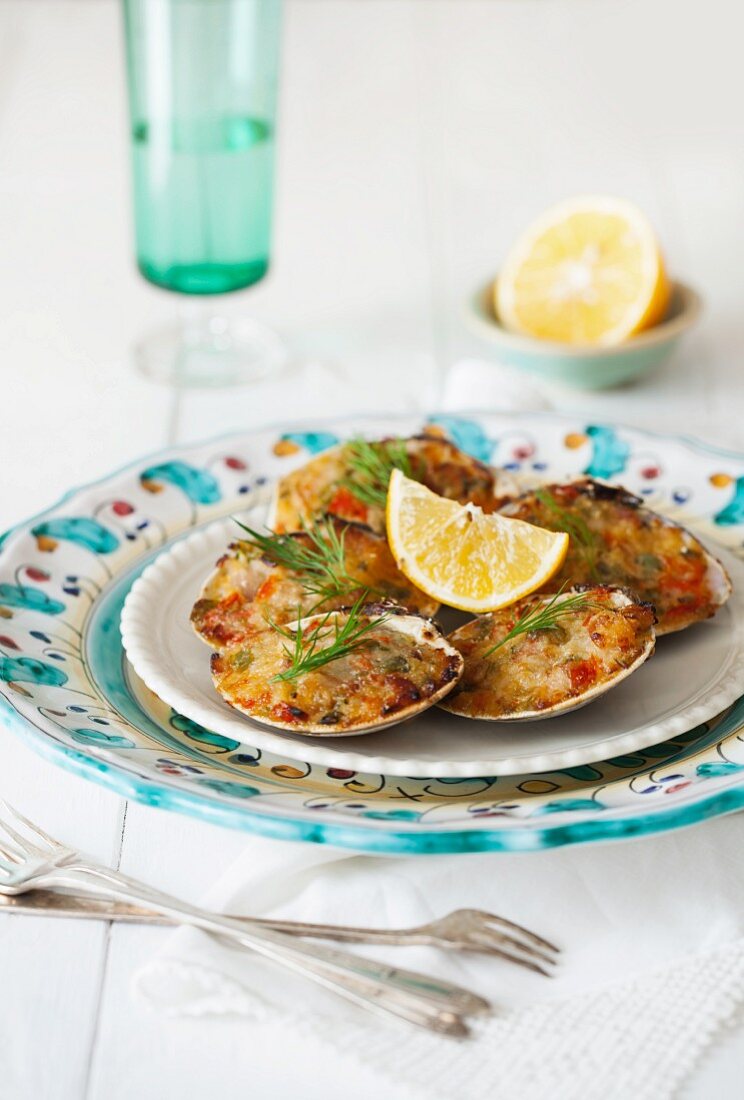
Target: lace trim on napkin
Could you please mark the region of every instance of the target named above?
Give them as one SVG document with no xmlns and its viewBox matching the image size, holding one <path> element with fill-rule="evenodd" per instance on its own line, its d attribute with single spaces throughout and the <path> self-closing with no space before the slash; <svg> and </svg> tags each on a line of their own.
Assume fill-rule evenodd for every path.
<svg viewBox="0 0 744 1100">
<path fill-rule="evenodd" d="M 338 1054 L 352 1056 L 379 1072 L 430 1097 L 465 1100 L 493 1100 L 494 1095 L 574 1100 L 578 1096 L 608 1100 L 671 1100 L 720 1029 L 731 1020 L 744 999 L 744 939 L 724 949 L 695 957 L 673 967 L 604 991 L 498 1013 L 473 1027 L 473 1040 L 457 1043 L 350 1014 L 343 1027 L 323 1016 L 301 1016 L 275 1007 L 239 983 L 210 968 L 178 959 L 158 959 L 138 974 L 133 987 L 139 1001 L 170 1016 L 242 1015 L 254 1021 L 290 1027 L 326 1044 Z"/>
</svg>

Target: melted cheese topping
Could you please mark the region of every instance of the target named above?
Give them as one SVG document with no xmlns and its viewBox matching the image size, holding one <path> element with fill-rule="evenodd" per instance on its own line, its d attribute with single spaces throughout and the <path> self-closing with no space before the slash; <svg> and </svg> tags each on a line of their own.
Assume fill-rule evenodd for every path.
<svg viewBox="0 0 744 1100">
<path fill-rule="evenodd" d="M 507 609 L 485 615 L 455 631 L 449 638 L 465 659 L 465 671 L 453 693 L 441 705 L 444 709 L 469 718 L 497 720 L 515 719 L 529 715 L 546 716 L 557 709 L 571 709 L 588 696 L 601 693 L 653 651 L 654 615 L 651 608 L 610 587 L 593 587 L 585 592 L 591 608 L 565 614 L 552 629 L 518 635 L 487 656 L 488 651 L 504 638 L 523 614 L 546 602 L 546 597 L 532 596 Z"/>
</svg>

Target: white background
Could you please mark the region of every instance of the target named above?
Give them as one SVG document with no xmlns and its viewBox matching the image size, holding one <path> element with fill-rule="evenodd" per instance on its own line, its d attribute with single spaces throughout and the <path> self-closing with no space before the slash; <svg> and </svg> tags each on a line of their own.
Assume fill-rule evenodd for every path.
<svg viewBox="0 0 744 1100">
<path fill-rule="evenodd" d="M 495 271 L 511 239 L 543 206 L 573 193 L 607 191 L 637 200 L 658 228 L 672 272 L 692 282 L 706 298 L 705 320 L 660 374 L 638 386 L 603 394 L 549 393 L 559 408 L 697 435 L 715 443 L 744 449 L 744 326 L 742 264 L 744 240 L 744 70 L 741 63 L 742 19 L 734 0 L 679 3 L 639 0 L 289 0 L 286 5 L 275 260 L 270 279 L 234 302 L 278 327 L 300 361 L 317 358 L 316 387 L 278 383 L 219 394 L 177 396 L 140 380 L 130 369 L 130 344 L 149 327 L 172 318 L 174 300 L 141 281 L 133 265 L 120 15 L 112 0 L 0 0 L 0 528 L 44 507 L 69 488 L 160 446 L 280 418 L 348 409 L 415 409 L 433 401 L 443 372 L 459 355 L 487 352 L 468 334 L 462 317 L 473 288 Z M 128 999 L 128 978 L 153 949 L 162 930 L 0 917 L 0 1097 L 19 1098 L 302 1097 L 378 1096 L 378 1080 L 342 1057 L 330 1066 L 304 1040 L 283 1034 L 257 1048 L 246 1023 L 168 1023 L 145 1015 Z M 242 836 L 132 804 L 52 768 L 7 734 L 0 743 L 1 792 L 62 836 L 161 886 L 195 897 L 246 843 Z M 720 1043 L 684 1091 L 685 1100 L 739 1096 L 744 1028 Z"/>
</svg>

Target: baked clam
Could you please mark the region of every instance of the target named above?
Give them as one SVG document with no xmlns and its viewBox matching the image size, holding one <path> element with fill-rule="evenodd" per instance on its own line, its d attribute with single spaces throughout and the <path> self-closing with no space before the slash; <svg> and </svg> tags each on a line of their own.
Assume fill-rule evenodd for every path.
<svg viewBox="0 0 744 1100">
<path fill-rule="evenodd" d="M 491 469 L 440 436 L 424 434 L 406 439 L 353 440 L 328 449 L 280 480 L 277 485 L 269 517 L 269 525 L 277 532 L 294 531 L 323 515 L 332 514 L 345 519 L 363 522 L 379 533 L 385 532 L 385 500 L 390 471 L 396 466 L 440 495 L 465 503 L 473 502 L 489 512 L 498 504 L 494 493 L 495 477 Z"/>
<path fill-rule="evenodd" d="M 464 673 L 453 690 L 439 705 L 445 710 L 464 717 L 492 721 L 542 720 L 581 707 L 614 687 L 641 666 L 655 650 L 654 609 L 622 589 L 609 586 L 585 586 L 551 596 L 533 595 L 510 607 L 481 616 L 454 631 L 448 638 L 464 659 Z"/>
<path fill-rule="evenodd" d="M 191 622 L 198 635 L 213 648 L 233 646 L 265 626 L 268 619 L 280 625 L 318 610 L 327 611 L 352 605 L 364 588 L 371 599 L 388 601 L 426 617 L 434 615 L 440 605 L 414 586 L 397 567 L 385 537 L 361 524 L 330 518 L 307 530 L 293 532 L 263 543 L 274 542 L 273 554 L 247 539 L 235 541 L 216 564 L 191 612 Z M 298 568 L 302 563 L 316 565 L 316 574 L 303 572 L 280 562 L 294 560 Z M 318 562 L 325 566 L 318 575 Z"/>
<path fill-rule="evenodd" d="M 546 590 L 556 591 L 564 584 L 608 584 L 628 587 L 642 599 L 654 605 L 658 621 L 656 632 L 660 635 L 680 630 L 715 614 L 731 595 L 731 582 L 722 564 L 709 553 L 697 538 L 683 527 L 645 507 L 642 500 L 622 488 L 585 478 L 571 482 L 549 485 L 523 494 L 500 508 L 501 513 L 553 530 L 566 531 L 570 537 L 569 551 L 563 567 L 552 577 Z"/>
<path fill-rule="evenodd" d="M 212 654 L 211 671 L 215 688 L 225 701 L 254 720 L 289 732 L 327 736 L 359 734 L 399 723 L 432 706 L 450 691 L 462 673 L 463 658 L 432 621 L 387 604 L 376 604 L 309 616 L 280 630 L 269 628 L 256 632 L 242 644 Z"/>
</svg>

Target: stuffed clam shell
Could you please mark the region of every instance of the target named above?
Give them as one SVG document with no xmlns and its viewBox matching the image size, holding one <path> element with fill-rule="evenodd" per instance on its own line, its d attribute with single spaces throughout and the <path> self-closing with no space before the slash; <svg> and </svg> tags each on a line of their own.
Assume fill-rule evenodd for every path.
<svg viewBox="0 0 744 1100">
<path fill-rule="evenodd" d="M 439 606 L 437 602 L 412 585 L 397 567 L 385 537 L 360 524 L 331 519 L 336 537 L 342 541 L 344 570 L 360 584 L 357 590 L 347 590 L 341 595 L 325 599 L 305 585 L 302 577 L 285 566 L 274 562 L 248 541 L 236 541 L 218 561 L 191 612 L 191 622 L 198 635 L 210 646 L 218 649 L 238 644 L 256 630 L 265 628 L 267 618 L 281 625 L 317 610 L 326 611 L 351 606 L 364 588 L 373 599 L 389 601 L 427 618 L 435 614 Z M 282 537 L 306 546 L 311 542 L 307 532 L 297 531 Z"/>
<path fill-rule="evenodd" d="M 268 523 L 275 530 L 281 532 L 293 531 L 321 516 L 330 514 L 349 520 L 363 522 L 379 533 L 385 532 L 384 484 L 376 486 L 383 491 L 382 500 L 374 501 L 358 485 L 365 480 L 352 460 L 357 441 L 350 441 L 323 452 L 278 481 Z M 498 503 L 494 493 L 495 477 L 491 469 L 447 440 L 438 436 L 424 434 L 403 440 L 383 440 L 366 443 L 395 463 L 395 455 L 402 450 L 405 454 L 409 474 L 440 495 L 465 503 L 472 502 L 491 512 Z"/>
<path fill-rule="evenodd" d="M 641 499 L 621 488 L 586 478 L 572 482 L 549 485 L 522 495 L 501 507 L 501 513 L 550 529 L 567 531 L 571 539 L 565 564 L 545 587 L 544 591 L 557 591 L 564 584 L 609 584 L 627 587 L 642 599 L 654 605 L 658 621 L 656 632 L 660 635 L 680 630 L 715 614 L 731 593 L 731 583 L 724 567 L 705 548 L 697 538 L 683 527 L 643 506 Z"/>
<path fill-rule="evenodd" d="M 612 688 L 642 665 L 654 651 L 654 609 L 620 588 L 605 586 L 584 586 L 553 596 L 533 595 L 506 609 L 486 614 L 454 631 L 448 638 L 464 658 L 464 673 L 450 695 L 439 704 L 445 710 L 464 717 L 494 721 L 511 721 L 547 718 L 578 708 Z M 519 633 L 507 639 L 507 635 L 524 616 L 538 613 L 551 603 L 555 611 L 563 602 L 577 609 L 553 617 L 552 627 Z"/>
<path fill-rule="evenodd" d="M 348 610 L 312 616 L 288 625 L 285 634 L 270 628 L 255 633 L 243 644 L 212 654 L 211 671 L 215 688 L 226 702 L 255 720 L 290 732 L 328 736 L 358 734 L 396 724 L 432 706 L 450 691 L 462 673 L 463 659 L 433 622 L 384 604 L 365 606 L 355 621 L 369 628 L 360 644 L 349 653 L 291 679 L 282 679 L 292 668 L 293 641 L 289 637 L 299 629 L 306 645 L 314 632 L 320 632 L 319 650 L 331 645 L 338 629 L 348 621 Z"/>
</svg>

